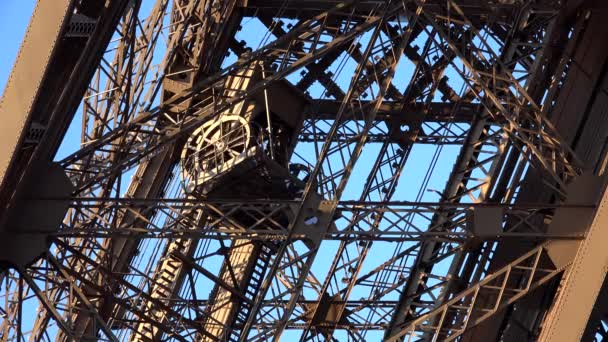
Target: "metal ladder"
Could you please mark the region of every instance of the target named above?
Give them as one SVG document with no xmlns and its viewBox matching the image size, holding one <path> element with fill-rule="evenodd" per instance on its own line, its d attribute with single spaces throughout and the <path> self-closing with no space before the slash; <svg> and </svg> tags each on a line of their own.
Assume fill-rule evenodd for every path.
<svg viewBox="0 0 608 342">
<path fill-rule="evenodd" d="M 262 284 L 266 272 L 273 254 L 273 248 L 265 244 L 262 244 L 256 259 L 256 262 L 251 272 L 247 286 L 244 292 L 244 296 L 248 301 L 241 301 L 233 325 L 235 328 L 230 331 L 227 340 L 233 342 L 238 341 L 241 333 L 240 327 L 242 327 L 248 319 L 251 312 L 251 306 Z"/>
</svg>

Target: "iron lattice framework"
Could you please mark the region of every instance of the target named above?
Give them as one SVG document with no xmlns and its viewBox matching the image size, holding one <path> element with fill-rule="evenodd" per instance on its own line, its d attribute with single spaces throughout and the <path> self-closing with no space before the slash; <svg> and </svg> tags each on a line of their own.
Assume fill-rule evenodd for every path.
<svg viewBox="0 0 608 342">
<path fill-rule="evenodd" d="M 587 17 L 579 13 L 564 21 L 566 4 L 548 0 L 526 1 L 388 0 L 384 1 L 194 0 L 136 0 L 100 9 L 97 17 L 83 10 L 85 1 L 76 1 L 67 33 L 91 44 L 105 28 L 109 42 L 101 51 L 78 107 L 55 160 L 74 186 L 70 195 L 38 198 L 43 204 L 58 203 L 68 210 L 58 228 L 34 227 L 27 234 L 42 235 L 50 241 L 41 257 L 27 263 L 8 263 L 1 276 L 0 335 L 3 340 L 257 341 L 282 337 L 286 340 L 462 340 L 472 328 L 512 308 L 538 288 L 554 296 L 556 285 L 572 263 L 552 253 L 566 243 L 579 243 L 585 231 L 559 231 L 558 215 L 594 209 L 594 202 L 569 201 L 572 185 L 584 167 L 551 117 L 571 68 L 570 50 L 585 29 Z M 524 251 L 497 265 L 497 247 L 506 242 L 525 246 Z M 540 190 L 534 201 L 526 197 L 526 186 Z M 595 329 L 604 336 L 606 326 L 601 323 Z M 529 328 L 538 332 L 542 319 Z M 539 309 L 544 313 L 550 309 L 550 302 Z"/>
</svg>

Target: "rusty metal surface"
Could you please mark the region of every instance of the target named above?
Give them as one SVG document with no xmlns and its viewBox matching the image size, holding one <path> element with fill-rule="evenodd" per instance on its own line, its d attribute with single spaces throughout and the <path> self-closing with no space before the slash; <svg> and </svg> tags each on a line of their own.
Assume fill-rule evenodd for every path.
<svg viewBox="0 0 608 342">
<path fill-rule="evenodd" d="M 587 318 L 606 271 L 600 226 L 604 213 L 593 197 L 603 191 L 608 168 L 606 47 L 593 41 L 605 33 L 605 12 L 596 1 L 491 2 L 472 0 L 345 1 L 221 0 L 147 0 L 100 2 L 83 0 L 70 9 L 49 8 L 48 17 L 35 15 L 1 104 L 0 115 L 11 118 L 1 129 L 4 180 L 0 189 L 0 209 L 11 215 L 4 221 L 29 235 L 0 235 L 0 340 L 252 341 L 273 340 L 421 340 L 575 340 L 581 333 L 602 335 L 603 306 L 597 304 L 588 325 Z M 28 52 L 35 25 L 49 26 L 48 36 L 65 26 L 59 49 L 50 38 L 29 50 L 55 51 L 53 58 Z M 74 191 L 51 191 L 37 182 L 51 180 L 48 164 L 69 176 Z M 63 138 L 70 153 L 53 164 L 53 156 Z M 572 339 L 560 330 L 573 326 Z M 78 136 L 66 130 L 72 120 Z"/>
</svg>

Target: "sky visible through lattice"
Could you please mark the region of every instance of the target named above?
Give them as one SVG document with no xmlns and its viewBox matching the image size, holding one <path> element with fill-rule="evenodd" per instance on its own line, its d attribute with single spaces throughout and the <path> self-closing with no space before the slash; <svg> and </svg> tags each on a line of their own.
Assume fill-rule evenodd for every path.
<svg viewBox="0 0 608 342">
<path fill-rule="evenodd" d="M 393 197 L 397 201 L 410 201 L 439 202 L 444 188 L 461 146 L 457 145 L 448 145 L 414 144 Z M 35 0 L 0 1 L 0 37 L 5 45 L 0 56 L 0 90 L 4 87 L 34 6 Z M 380 144 L 367 144 L 358 162 L 342 197 L 345 200 L 358 200 L 364 183 L 379 151 Z M 266 44 L 274 38 L 263 24 L 254 18 L 245 18 L 236 39 L 245 41 L 248 47 L 255 49 Z M 396 242 L 375 242 L 370 249 L 360 274 L 364 274 L 380 265 L 391 257 L 395 248 Z M 312 267 L 312 273 L 322 282 L 338 247 L 340 241 L 324 241 Z M 343 53 L 329 69 L 333 74 L 334 80 L 343 90 L 347 89 L 356 66 L 355 62 Z M 58 161 L 79 148 L 82 109 L 80 107 L 56 157 Z M 393 82 L 396 88 L 403 92 L 406 88 L 414 70 L 414 65 L 404 57 L 396 72 Z M 315 152 L 312 143 L 300 143 L 297 147 L 297 162 L 313 164 L 316 160 Z M 162 245 L 157 243 L 145 242 L 146 247 L 137 259 L 144 260 L 148 257 L 153 259 L 158 258 L 158 252 Z M 446 72 L 453 88 L 457 91 L 463 86 L 459 76 L 450 65 Z M 309 90 L 311 98 L 326 98 L 323 87 L 316 82 Z M 434 273 L 441 274 L 446 272 L 450 262 L 449 257 L 435 268 Z M 205 262 L 204 266 L 213 272 L 218 272 L 221 264 L 210 259 Z M 356 286 L 349 298 L 355 300 L 368 294 Z M 124 173 L 121 188 L 126 189 L 134 169 Z M 366 336 L 370 341 L 382 338 L 382 332 L 368 332 Z M 210 282 L 200 281 L 199 293 L 209 292 Z M 286 78 L 294 84 L 301 77 L 298 70 Z M 234 62 L 238 57 L 231 53 L 223 62 L 224 67 Z M 316 300 L 315 293 L 307 289 L 303 293 L 307 300 Z M 364 48 L 372 33 L 364 34 L 359 42 Z M 346 340 L 347 336 L 345 332 L 339 330 L 334 336 L 341 340 Z M 152 5 L 152 1 L 145 1 L 141 11 L 146 11 Z M 394 292 L 385 300 L 398 300 L 398 293 Z M 297 332 L 287 331 L 284 336 L 286 341 Z M 155 55 L 154 62 L 159 63 L 164 51 Z M 407 241 L 402 250 L 415 243 Z M 434 101 L 442 101 L 437 91 Z M 417 46 L 422 49 L 423 41 L 416 41 Z M 296 23 L 284 19 L 285 25 Z M 34 318 L 34 312 L 26 317 Z M 428 282 L 432 285 L 433 279 Z M 154 104 L 158 104 L 158 98 Z"/>
</svg>

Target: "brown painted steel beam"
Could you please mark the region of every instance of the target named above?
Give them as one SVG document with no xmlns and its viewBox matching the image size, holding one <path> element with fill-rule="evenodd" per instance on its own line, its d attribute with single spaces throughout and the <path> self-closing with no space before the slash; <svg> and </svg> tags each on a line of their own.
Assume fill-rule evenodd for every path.
<svg viewBox="0 0 608 342">
<path fill-rule="evenodd" d="M 573 341 L 580 340 L 583 334 L 608 270 L 608 252 L 605 243 L 608 239 L 608 231 L 606 227 L 608 223 L 608 192 L 605 192 L 585 238 L 580 244 L 572 261 L 572 265 L 562 280 L 558 295 L 555 299 L 551 309 L 548 313 L 538 341 Z"/>
<path fill-rule="evenodd" d="M 60 2 L 51 0 L 49 1 L 39 1 L 36 6 L 30 23 L 2 96 L 0 104 L 0 115 L 3 121 L 0 133 L 0 185 L 4 188 L 13 187 L 15 183 L 8 180 L 7 175 L 9 168 L 18 158 L 21 143 L 27 136 L 29 129 L 30 116 L 34 108 L 34 103 L 41 89 L 41 84 L 48 71 L 50 60 L 57 48 L 58 42 L 69 19 L 71 0 L 64 0 Z M 3 203 L 11 195 L 5 195 Z"/>
<path fill-rule="evenodd" d="M 424 117 L 424 122 L 437 122 L 470 123 L 477 117 L 482 116 L 484 108 L 481 105 L 473 103 L 463 103 L 459 104 L 439 102 L 423 103 L 416 103 L 407 106 L 404 111 L 403 104 L 399 101 L 384 101 L 378 110 L 376 120 L 389 120 L 397 118 L 403 121 L 404 124 L 411 124 L 418 120 L 420 114 Z M 330 100 L 314 100 L 312 104 L 315 109 L 314 113 L 310 113 L 310 119 L 330 120 L 334 119 L 340 105 L 340 101 Z M 365 107 L 370 103 L 362 100 L 361 106 Z"/>
</svg>

